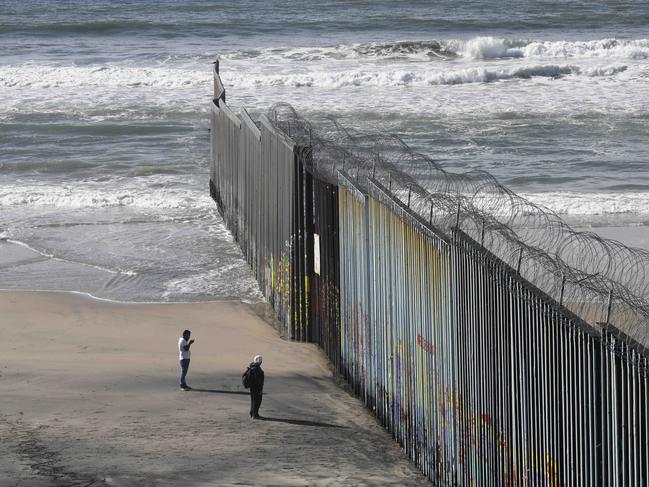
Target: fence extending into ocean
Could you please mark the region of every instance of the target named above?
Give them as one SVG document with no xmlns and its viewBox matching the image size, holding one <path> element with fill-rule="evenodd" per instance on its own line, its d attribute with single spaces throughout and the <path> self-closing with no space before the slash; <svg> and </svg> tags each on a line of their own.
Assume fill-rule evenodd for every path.
<svg viewBox="0 0 649 487">
<path fill-rule="evenodd" d="M 287 338 L 318 343 L 335 368 L 410 457 L 436 485 L 520 485 L 649 486 L 649 354 L 646 346 L 616 328 L 611 318 L 612 293 L 600 323 L 571 311 L 564 298 L 565 276 L 558 296 L 552 296 L 521 274 L 522 249 L 514 266 L 461 227 L 460 206 L 452 223 L 442 228 L 435 224 L 433 205 L 428 218 L 413 209 L 411 187 L 399 186 L 397 174 L 376 178 L 376 166 L 360 177 L 345 152 L 324 171 L 313 162 L 318 156 L 311 131 L 264 115 L 255 123 L 244 109 L 235 114 L 226 103 L 217 63 L 215 69 L 215 89 L 211 112 L 211 149 L 210 191 L 224 219 L 250 265 Z"/>
</svg>

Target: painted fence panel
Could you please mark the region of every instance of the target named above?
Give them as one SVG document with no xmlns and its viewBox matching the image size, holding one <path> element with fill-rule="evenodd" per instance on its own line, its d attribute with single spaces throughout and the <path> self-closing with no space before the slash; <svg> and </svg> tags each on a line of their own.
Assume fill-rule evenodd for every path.
<svg viewBox="0 0 649 487">
<path fill-rule="evenodd" d="M 446 326 L 450 320 L 451 300 L 448 281 L 451 257 L 447 243 L 429 230 L 422 234 L 417 228 L 422 224 L 413 218 L 410 222 L 401 204 L 390 197 L 384 189 L 377 186 L 369 197 L 365 195 L 344 175 L 340 175 L 339 193 L 341 268 L 341 339 L 343 372 L 346 378 L 413 460 L 432 478 L 437 477 L 440 464 L 446 465 L 445 471 L 454 471 L 457 461 L 454 410 L 449 404 L 455 370 L 441 343 L 454 341 Z"/>
<path fill-rule="evenodd" d="M 516 271 L 457 229 L 450 237 L 427 225 L 384 187 L 372 183 L 366 195 L 345 175 L 339 177 L 341 269 L 341 351 L 344 376 L 418 466 L 438 485 L 644 485 L 647 478 L 647 394 L 646 355 L 637 350 L 613 350 L 626 344 L 610 334 L 601 335 L 521 278 Z"/>
<path fill-rule="evenodd" d="M 367 262 L 367 224 L 366 197 L 349 182 L 344 175 L 340 175 L 342 184 L 339 190 L 340 265 L 341 287 L 344 291 L 340 296 L 341 322 L 341 371 L 347 381 L 354 386 L 355 393 L 367 399 L 367 378 L 370 374 L 368 363 L 372 358 L 372 353 L 368 348 L 371 341 L 369 337 L 370 331 L 367 326 L 369 321 L 369 276 Z"/>
<path fill-rule="evenodd" d="M 457 373 L 451 344 L 455 342 L 455 331 L 450 326 L 453 297 L 450 292 L 451 253 L 447 241 L 409 212 L 403 204 L 380 185 L 372 185 L 368 195 L 370 274 L 376 277 L 370 281 L 372 301 L 370 315 L 373 319 L 369 325 L 377 339 L 369 348 L 376 349 L 377 391 L 377 415 L 384 425 L 394 432 L 396 438 L 413 461 L 433 480 L 441 482 L 454 478 L 458 460 L 457 455 L 456 411 L 452 406 L 452 391 Z M 341 293 L 345 292 L 341 281 Z"/>
</svg>

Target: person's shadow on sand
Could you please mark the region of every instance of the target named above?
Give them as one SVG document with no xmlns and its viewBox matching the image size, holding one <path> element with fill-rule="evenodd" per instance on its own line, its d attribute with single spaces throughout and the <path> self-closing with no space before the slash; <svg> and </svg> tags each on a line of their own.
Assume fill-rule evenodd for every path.
<svg viewBox="0 0 649 487">
<path fill-rule="evenodd" d="M 300 420 L 280 418 L 276 418 L 261 416 L 259 419 L 263 421 L 275 422 L 279 422 L 296 425 L 303 426 L 315 426 L 319 427 L 340 428 L 347 429 L 347 427 L 338 425 L 320 422 L 305 420 Z"/>
<path fill-rule="evenodd" d="M 203 392 L 221 394 L 247 395 L 249 395 L 249 392 L 243 391 L 226 390 L 208 389 L 200 389 L 194 388 L 190 390 L 193 392 Z"/>
<path fill-rule="evenodd" d="M 301 426 L 314 426 L 319 427 L 340 428 L 347 429 L 347 427 L 338 425 L 320 422 L 306 420 L 302 420 L 282 418 L 276 418 L 260 416 L 258 420 L 273 422 L 278 422 Z M 202 392 L 220 394 L 249 395 L 249 392 L 243 391 L 224 390 L 214 389 L 204 389 L 192 388 L 191 392 Z"/>
</svg>

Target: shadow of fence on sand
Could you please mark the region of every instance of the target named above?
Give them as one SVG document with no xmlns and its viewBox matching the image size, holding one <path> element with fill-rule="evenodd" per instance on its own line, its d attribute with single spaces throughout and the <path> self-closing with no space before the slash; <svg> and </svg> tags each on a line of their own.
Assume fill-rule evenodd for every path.
<svg viewBox="0 0 649 487">
<path fill-rule="evenodd" d="M 301 426 L 308 426 L 323 427 L 349 429 L 348 427 L 339 425 L 307 420 L 301 420 L 284 418 L 260 417 L 259 419 L 263 421 L 274 422 L 278 422 Z M 199 389 L 195 388 L 190 390 L 193 392 L 198 392 L 220 394 L 249 395 L 249 392 L 245 391 L 222 390 L 218 389 Z"/>
</svg>

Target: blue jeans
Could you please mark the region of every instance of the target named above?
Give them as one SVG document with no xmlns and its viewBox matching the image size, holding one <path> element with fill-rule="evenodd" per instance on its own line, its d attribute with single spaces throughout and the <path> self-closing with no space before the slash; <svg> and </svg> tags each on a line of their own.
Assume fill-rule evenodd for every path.
<svg viewBox="0 0 649 487">
<path fill-rule="evenodd" d="M 180 362 L 180 386 L 183 387 L 187 385 L 185 381 L 189 366 L 190 360 L 191 359 L 181 359 Z"/>
</svg>

